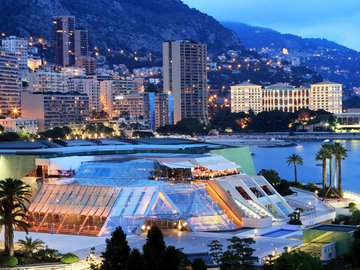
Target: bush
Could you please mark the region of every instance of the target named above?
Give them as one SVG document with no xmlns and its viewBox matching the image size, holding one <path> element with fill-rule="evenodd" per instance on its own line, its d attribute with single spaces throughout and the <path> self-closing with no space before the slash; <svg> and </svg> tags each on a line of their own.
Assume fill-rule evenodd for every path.
<svg viewBox="0 0 360 270">
<path fill-rule="evenodd" d="M 79 257 L 74 254 L 70 253 L 68 253 L 64 255 L 63 256 L 60 261 L 63 263 L 70 264 L 77 262 L 80 260 Z"/>
<path fill-rule="evenodd" d="M 356 208 L 356 204 L 354 202 L 350 202 L 348 206 L 350 209 L 355 209 Z"/>
<path fill-rule="evenodd" d="M 18 263 L 18 259 L 14 256 L 8 256 L 10 257 L 6 257 L 2 258 L 2 260 L 1 265 L 4 266 L 9 267 L 13 267 L 17 265 Z"/>
<path fill-rule="evenodd" d="M 295 219 L 293 219 L 289 221 L 288 224 L 293 225 L 302 225 L 302 224 L 301 220 Z"/>
</svg>

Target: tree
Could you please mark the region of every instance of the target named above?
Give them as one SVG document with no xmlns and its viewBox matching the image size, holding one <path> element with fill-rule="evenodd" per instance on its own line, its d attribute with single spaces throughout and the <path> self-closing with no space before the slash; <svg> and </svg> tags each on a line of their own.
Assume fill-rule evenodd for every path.
<svg viewBox="0 0 360 270">
<path fill-rule="evenodd" d="M 277 258 L 274 264 L 274 270 L 290 270 L 288 269 L 295 270 L 322 270 L 323 268 L 321 261 L 319 259 L 312 256 L 302 251 L 295 251 L 291 252 L 286 252 L 281 254 L 279 258 Z"/>
<path fill-rule="evenodd" d="M 213 240 L 208 246 L 210 249 L 209 254 L 212 258 L 213 261 L 218 265 L 220 265 L 222 256 L 223 256 L 223 244 L 222 244 L 217 240 Z"/>
<path fill-rule="evenodd" d="M 102 253 L 103 263 L 101 269 L 103 270 L 124 269 L 130 253 L 130 248 L 126 239 L 126 235 L 123 231 L 121 227 L 117 227 L 112 233 L 110 239 L 106 239 L 106 250 Z"/>
<path fill-rule="evenodd" d="M 341 161 L 347 157 L 347 150 L 344 146 L 339 143 L 334 143 L 332 147 L 332 153 L 334 154 L 338 181 L 338 185 L 337 187 L 340 193 L 340 196 L 342 193 L 342 165 Z"/>
<path fill-rule="evenodd" d="M 360 251 L 360 230 L 359 227 L 356 231 L 355 229 L 353 236 L 354 236 L 354 240 L 349 251 L 349 254 L 348 254 L 351 260 L 351 263 L 353 267 L 360 267 L 360 255 L 359 257 Z M 357 269 L 359 268 L 354 268 Z"/>
<path fill-rule="evenodd" d="M 152 226 L 148 232 L 147 237 L 146 243 L 144 244 L 143 249 L 144 259 L 149 270 L 151 269 L 155 270 L 160 269 L 159 266 L 160 261 L 162 253 L 165 251 L 166 247 L 164 240 L 163 235 L 161 231 L 158 227 L 154 226 Z"/>
<path fill-rule="evenodd" d="M 254 263 L 258 261 L 257 257 L 253 256 L 253 252 L 256 251 L 250 246 L 256 242 L 251 238 L 239 238 L 235 236 L 227 240 L 231 243 L 230 244 L 227 249 L 224 253 L 222 257 L 222 262 L 221 269 L 237 269 L 241 266 L 247 268 L 251 267 Z"/>
<path fill-rule="evenodd" d="M 281 178 L 278 172 L 272 169 L 263 169 L 259 171 L 258 175 L 262 175 L 266 180 L 270 182 L 271 185 L 275 186 L 279 184 L 281 180 Z"/>
<path fill-rule="evenodd" d="M 294 165 L 294 169 L 295 183 L 299 182 L 298 181 L 297 172 L 297 165 L 303 166 L 303 161 L 302 157 L 294 153 L 295 154 L 290 155 L 287 159 L 287 161 L 286 161 L 288 165 Z"/>
<path fill-rule="evenodd" d="M 8 178 L 0 182 L 0 224 L 4 226 L 5 230 L 5 254 L 8 256 L 14 256 L 14 227 L 20 228 L 27 231 L 30 226 L 24 219 L 26 215 L 27 207 L 31 193 L 31 187 L 25 184 L 21 180 Z"/>
<path fill-rule="evenodd" d="M 177 249 L 173 246 L 168 246 L 168 248 L 167 246 L 162 254 L 161 253 L 159 264 L 160 267 L 157 269 L 166 270 L 173 270 L 182 269 L 184 268 L 179 266 L 183 265 L 184 260 L 185 262 L 185 257 L 181 250 Z"/>
<path fill-rule="evenodd" d="M 38 239 L 33 240 L 31 237 L 29 237 L 25 236 L 25 240 L 22 240 L 22 239 L 18 241 L 20 246 L 20 249 L 25 252 L 27 256 L 31 258 L 33 257 L 33 253 L 36 251 L 44 248 L 44 244 L 45 244 L 42 240 Z"/>
<path fill-rule="evenodd" d="M 324 150 L 328 152 L 329 156 L 328 158 L 329 162 L 329 190 L 332 186 L 332 145 L 328 144 L 323 144 L 322 147 Z"/>
<path fill-rule="evenodd" d="M 125 269 L 128 270 L 146 270 L 146 266 L 143 255 L 142 255 L 138 249 L 133 249 L 130 254 L 126 263 Z"/>
<path fill-rule="evenodd" d="M 322 146 L 318 152 L 317 153 L 315 159 L 317 160 L 321 160 L 322 162 L 322 182 L 323 196 L 325 195 L 326 189 L 326 182 L 327 174 L 326 176 L 327 164 L 327 160 L 331 158 L 331 154 L 328 150 L 327 148 L 322 145 Z"/>
<path fill-rule="evenodd" d="M 207 266 L 204 260 L 200 258 L 195 259 L 192 263 L 192 270 L 207 270 Z"/>
<path fill-rule="evenodd" d="M 17 133 L 11 132 L 6 132 L 8 133 L 4 133 L 0 134 L 0 141 L 17 141 L 21 138 L 20 137 Z"/>
</svg>

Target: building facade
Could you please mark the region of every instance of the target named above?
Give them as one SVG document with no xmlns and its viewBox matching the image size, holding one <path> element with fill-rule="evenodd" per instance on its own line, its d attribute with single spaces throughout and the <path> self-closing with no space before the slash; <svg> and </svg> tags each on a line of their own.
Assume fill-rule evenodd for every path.
<svg viewBox="0 0 360 270">
<path fill-rule="evenodd" d="M 19 116 L 20 112 L 20 93 L 21 89 L 20 80 L 20 75 L 19 71 L 18 58 L 15 53 L 3 50 L 0 49 L 0 112 L 0 116 L 7 117 L 5 116 L 10 116 L 14 117 Z"/>
<path fill-rule="evenodd" d="M 101 106 L 104 111 L 111 116 L 119 116 L 119 108 L 120 104 L 124 98 L 124 96 L 135 92 L 136 86 L 135 82 L 131 80 L 104 80 L 100 82 L 100 98 Z"/>
<path fill-rule="evenodd" d="M 88 43 L 88 31 L 83 29 L 76 29 L 75 32 L 75 58 L 77 58 L 81 56 L 88 56 L 89 52 Z"/>
<path fill-rule="evenodd" d="M 28 71 L 27 60 L 28 62 L 28 40 L 25 38 L 13 36 L 10 36 L 2 40 L 2 48 L 7 51 L 14 52 L 17 57 L 19 68 L 21 75 L 26 75 Z"/>
<path fill-rule="evenodd" d="M 74 92 L 83 93 L 87 94 L 89 98 L 89 111 L 94 111 L 98 112 L 101 111 L 100 94 L 100 82 L 97 81 L 96 78 L 92 77 L 74 77 L 76 78 L 71 78 L 68 82 L 68 88 L 70 92 Z"/>
<path fill-rule="evenodd" d="M 36 119 L 38 123 L 39 131 L 44 131 L 55 127 L 68 126 L 74 129 L 77 129 L 86 124 L 89 118 L 89 99 L 87 95 L 82 93 L 52 93 L 54 92 L 38 93 L 22 92 L 21 96 L 22 116 L 26 118 Z"/>
<path fill-rule="evenodd" d="M 75 65 L 75 16 L 54 16 L 52 20 L 52 43 L 54 50 L 55 60 L 54 58 L 56 64 L 63 67 Z"/>
<path fill-rule="evenodd" d="M 245 82 L 238 85 L 231 86 L 231 112 L 247 112 L 252 109 L 256 114 L 262 111 L 262 88 L 260 85 L 256 85 L 248 82 Z"/>
<path fill-rule="evenodd" d="M 85 68 L 85 71 L 86 75 L 92 75 L 96 74 L 96 59 L 92 57 L 88 56 L 80 56 L 76 58 L 76 66 L 83 68 Z"/>
<path fill-rule="evenodd" d="M 28 74 L 29 86 L 29 91 L 32 92 L 68 92 L 68 82 L 70 75 L 63 72 L 55 71 L 51 66 L 44 68 Z"/>
<path fill-rule="evenodd" d="M 252 84 L 247 82 L 237 85 L 231 86 L 231 112 L 248 112 L 250 109 L 257 113 L 264 111 L 280 110 L 287 112 L 294 112 L 303 109 L 319 110 L 322 109 L 331 113 L 338 113 L 342 111 L 342 85 L 326 81 L 321 83 L 315 84 L 309 88 L 301 87 L 297 88 L 289 84 L 279 83 L 262 88 L 262 86 Z"/>
<path fill-rule="evenodd" d="M 9 117 L 4 119 L 0 119 L 0 124 L 4 129 L 5 132 L 13 132 L 17 133 L 20 132 L 24 132 L 30 134 L 36 134 L 38 130 L 38 126 L 37 121 L 36 119 L 22 118 L 21 117 L 17 118 L 9 118 Z"/>
<path fill-rule="evenodd" d="M 189 41 L 168 41 L 163 43 L 163 71 L 164 93 L 172 93 L 174 97 L 174 123 L 176 123 L 182 119 L 187 118 L 195 118 L 206 124 L 208 123 L 207 102 L 207 48 L 205 44 L 197 43 Z"/>
<path fill-rule="evenodd" d="M 342 113 L 342 84 L 335 83 L 328 81 L 323 82 L 311 85 L 311 102 L 313 110 L 323 109 L 332 113 Z"/>
</svg>

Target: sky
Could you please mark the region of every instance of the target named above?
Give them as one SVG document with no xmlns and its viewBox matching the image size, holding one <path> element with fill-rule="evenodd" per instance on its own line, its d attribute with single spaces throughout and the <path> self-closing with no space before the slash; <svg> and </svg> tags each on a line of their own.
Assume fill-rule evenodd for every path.
<svg viewBox="0 0 360 270">
<path fill-rule="evenodd" d="M 186 4 L 212 16 L 220 21 L 226 21 L 241 22 L 255 26 L 267 27 L 278 31 L 282 33 L 289 33 L 298 35 L 304 37 L 325 38 L 353 49 L 360 51 L 360 0 L 181 0 Z"/>
</svg>

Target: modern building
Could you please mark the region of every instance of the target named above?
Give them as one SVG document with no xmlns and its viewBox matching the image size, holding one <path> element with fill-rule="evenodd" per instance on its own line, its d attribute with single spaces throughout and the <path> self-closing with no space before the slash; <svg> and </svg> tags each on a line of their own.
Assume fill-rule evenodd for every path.
<svg viewBox="0 0 360 270">
<path fill-rule="evenodd" d="M 94 111 L 98 112 L 101 111 L 100 94 L 100 83 L 96 78 L 89 76 L 91 77 L 75 77 L 68 80 L 68 89 L 70 92 L 74 92 L 83 93 L 87 94 L 89 98 L 89 111 Z"/>
<path fill-rule="evenodd" d="M 19 67 L 18 62 L 18 58 L 15 53 L 7 51 L 0 49 L 0 116 L 6 117 L 9 116 L 15 117 L 20 115 L 20 91 L 21 91 Z"/>
<path fill-rule="evenodd" d="M 85 71 L 86 75 L 92 75 L 96 74 L 96 59 L 92 57 L 88 56 L 80 56 L 76 58 L 76 66 L 83 68 L 85 68 Z"/>
<path fill-rule="evenodd" d="M 174 121 L 173 112 L 174 104 L 173 95 L 170 93 L 159 93 L 155 94 L 155 129 L 167 125 L 173 125 Z"/>
<path fill-rule="evenodd" d="M 118 114 L 119 110 L 118 106 L 119 102 L 123 99 L 124 96 L 135 92 L 136 86 L 134 80 L 102 80 L 100 83 L 100 98 L 102 109 L 106 112 L 111 116 L 119 116 Z"/>
<path fill-rule="evenodd" d="M 174 123 L 176 123 L 182 119 L 187 118 L 195 118 L 206 124 L 208 123 L 207 102 L 208 97 L 207 92 L 207 48 L 205 44 L 198 43 L 190 41 L 166 41 L 163 45 L 163 89 L 164 93 L 172 93 L 174 97 Z"/>
<path fill-rule="evenodd" d="M 38 123 L 39 131 L 47 130 L 55 127 L 68 126 L 76 129 L 87 123 L 89 116 L 89 99 L 87 94 L 79 93 L 37 92 L 32 93 L 28 92 L 22 92 L 21 97 L 22 116 L 25 118 L 29 118 L 36 119 Z"/>
<path fill-rule="evenodd" d="M 35 119 L 24 118 L 18 117 L 20 118 L 9 118 L 9 117 L 4 119 L 0 119 L 0 124 L 4 129 L 5 132 L 13 132 L 17 133 L 20 132 L 24 132 L 30 134 L 36 134 L 38 130 L 37 120 Z"/>
<path fill-rule="evenodd" d="M 76 29 L 75 32 L 75 58 L 77 58 L 83 56 L 88 56 L 89 52 L 88 43 L 88 31 L 83 29 Z"/>
<path fill-rule="evenodd" d="M 26 75 L 28 72 L 28 67 L 27 63 L 28 59 L 28 40 L 25 38 L 13 36 L 9 36 L 2 40 L 2 49 L 8 51 L 15 53 L 17 57 L 19 68 L 21 75 Z"/>
<path fill-rule="evenodd" d="M 60 71 L 56 70 L 51 66 L 46 66 L 44 69 L 40 69 L 28 74 L 29 90 L 31 92 L 61 92 L 63 93 L 68 92 L 68 82 L 70 75 Z"/>
<path fill-rule="evenodd" d="M 287 112 L 294 112 L 303 109 L 319 110 L 322 109 L 332 113 L 340 113 L 342 110 L 342 85 L 325 81 L 321 83 L 312 85 L 310 88 L 298 87 L 283 83 L 279 83 L 262 88 L 262 86 L 253 84 L 246 82 L 231 87 L 231 112 L 248 112 L 250 109 L 257 113 L 264 111 L 280 110 Z"/>
<path fill-rule="evenodd" d="M 310 100 L 311 106 L 313 110 L 317 110 L 322 109 L 332 113 L 342 113 L 342 85 L 340 84 L 328 81 L 324 81 L 319 83 L 311 85 L 311 93 Z"/>
<path fill-rule="evenodd" d="M 33 56 L 28 58 L 27 63 L 28 68 L 32 70 L 32 71 L 36 71 L 37 70 L 41 67 L 42 63 L 42 61 L 40 57 L 35 57 Z"/>
<path fill-rule="evenodd" d="M 62 67 L 71 66 L 75 64 L 75 16 L 54 16 L 52 19 L 52 45 L 54 50 L 55 60 L 54 58 L 56 64 Z"/>
</svg>

